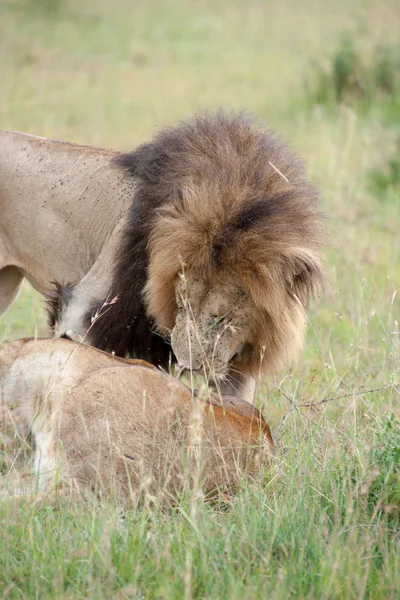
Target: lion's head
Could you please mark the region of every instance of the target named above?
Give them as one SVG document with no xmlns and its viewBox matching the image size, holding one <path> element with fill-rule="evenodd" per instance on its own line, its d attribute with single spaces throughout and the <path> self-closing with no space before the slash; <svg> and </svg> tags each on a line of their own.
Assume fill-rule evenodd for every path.
<svg viewBox="0 0 400 600">
<path fill-rule="evenodd" d="M 252 374 L 273 370 L 295 357 L 301 345 L 305 328 L 307 306 L 322 281 L 320 254 L 322 231 L 317 191 L 307 178 L 301 161 L 286 144 L 242 113 L 219 111 L 214 114 L 202 113 L 174 127 L 159 132 L 151 143 L 145 144 L 132 153 L 117 156 L 116 166 L 135 179 L 137 184 L 122 245 L 118 254 L 114 278 L 110 285 L 110 297 L 117 296 L 119 300 L 94 324 L 87 314 L 90 344 L 121 354 L 128 352 L 158 364 L 168 365 L 171 347 L 178 362 L 185 368 L 212 370 L 214 376 L 223 378 L 229 370 Z"/>
<path fill-rule="evenodd" d="M 253 374 L 278 368 L 295 357 L 302 343 L 306 320 L 305 309 L 322 280 L 320 257 L 321 219 L 317 209 L 317 191 L 307 180 L 302 164 L 290 148 L 270 133 L 259 128 L 247 116 L 220 112 L 215 115 L 204 114 L 156 137 L 153 152 L 164 150 L 166 169 L 159 183 L 165 199 L 154 218 L 149 239 L 149 263 L 145 294 L 147 311 L 154 318 L 160 332 L 170 332 L 173 351 L 179 363 L 190 370 L 207 369 L 220 378 L 226 375 L 230 367 Z"/>
</svg>

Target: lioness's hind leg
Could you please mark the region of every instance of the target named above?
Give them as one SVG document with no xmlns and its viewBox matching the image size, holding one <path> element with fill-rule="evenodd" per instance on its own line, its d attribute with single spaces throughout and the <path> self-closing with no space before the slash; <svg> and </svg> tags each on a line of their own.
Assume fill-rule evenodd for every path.
<svg viewBox="0 0 400 600">
<path fill-rule="evenodd" d="M 16 266 L 6 266 L 0 270 L 0 317 L 5 312 L 15 299 L 18 293 L 24 276 Z"/>
</svg>

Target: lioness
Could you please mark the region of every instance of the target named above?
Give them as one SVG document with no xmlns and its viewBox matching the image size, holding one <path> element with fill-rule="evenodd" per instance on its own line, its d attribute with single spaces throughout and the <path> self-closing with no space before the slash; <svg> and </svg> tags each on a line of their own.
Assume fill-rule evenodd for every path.
<svg viewBox="0 0 400 600">
<path fill-rule="evenodd" d="M 218 488 L 228 488 L 236 483 L 242 472 L 254 473 L 261 459 L 272 451 L 272 438 L 267 424 L 256 409 L 243 401 L 228 399 L 221 401 L 215 395 L 204 401 L 193 398 L 189 390 L 177 380 L 142 361 L 124 360 L 87 346 L 60 339 L 23 339 L 0 345 L 0 391 L 3 402 L 3 421 L 18 423 L 21 439 L 31 428 L 34 438 L 34 458 L 38 490 L 44 493 L 54 488 L 56 475 L 58 484 L 83 492 L 91 490 L 108 495 L 113 491 L 118 501 L 125 506 L 136 500 L 143 489 L 151 493 L 162 490 L 172 493 L 182 489 L 193 475 L 206 494 Z"/>
<path fill-rule="evenodd" d="M 184 369 L 210 376 L 222 393 L 229 393 L 252 401 L 255 375 L 277 369 L 297 355 L 303 339 L 307 306 L 322 280 L 320 256 L 321 220 L 317 205 L 318 196 L 297 156 L 287 145 L 242 113 L 222 112 L 200 114 L 172 128 L 157 133 L 154 139 L 128 155 L 8 132 L 0 133 L 0 314 L 12 303 L 24 275 L 42 294 L 50 294 L 50 319 L 58 336 L 68 336 L 122 356 L 127 353 L 165 367 L 174 359 Z"/>
</svg>

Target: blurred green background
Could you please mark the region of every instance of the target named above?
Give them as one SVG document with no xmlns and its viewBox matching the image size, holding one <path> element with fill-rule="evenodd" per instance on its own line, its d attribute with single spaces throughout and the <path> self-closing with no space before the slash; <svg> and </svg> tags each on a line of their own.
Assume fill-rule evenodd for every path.
<svg viewBox="0 0 400 600">
<path fill-rule="evenodd" d="M 0 127 L 83 144 L 127 150 L 150 138 L 158 128 L 169 125 L 199 109 L 224 105 L 248 109 L 286 138 L 306 160 L 311 179 L 321 188 L 328 234 L 324 255 L 327 283 L 320 300 L 310 309 L 310 324 L 305 349 L 296 365 L 260 383 L 257 400 L 273 430 L 279 451 L 283 453 L 282 485 L 240 495 L 228 514 L 180 505 L 174 518 L 144 511 L 126 535 L 115 538 L 107 520 L 86 522 L 83 514 L 67 522 L 49 512 L 23 522 L 20 530 L 11 517 L 0 555 L 0 581 L 11 597 L 186 598 L 264 598 L 268 588 L 271 598 L 397 598 L 400 585 L 398 518 L 400 512 L 399 431 L 400 333 L 400 0 L 133 0 L 0 0 Z M 42 299 L 25 284 L 21 295 L 0 322 L 0 339 L 48 333 Z M 31 574 L 31 559 L 42 570 L 39 578 Z M 70 531 L 69 537 L 56 537 L 57 528 Z M 40 539 L 44 550 L 39 552 L 35 539 Z M 17 549 L 28 545 L 25 555 Z"/>
</svg>

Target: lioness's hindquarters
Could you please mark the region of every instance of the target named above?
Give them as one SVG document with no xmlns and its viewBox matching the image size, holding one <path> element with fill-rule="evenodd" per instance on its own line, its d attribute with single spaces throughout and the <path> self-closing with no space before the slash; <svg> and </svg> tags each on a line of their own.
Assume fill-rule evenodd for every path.
<svg viewBox="0 0 400 600">
<path fill-rule="evenodd" d="M 272 440 L 268 426 L 257 410 L 243 402 L 231 399 L 223 403 L 216 398 L 203 401 L 194 399 L 188 389 L 175 379 L 144 363 L 119 359 L 84 345 L 78 346 L 68 340 L 21 340 L 0 346 L 0 383 L 7 414 L 19 409 L 23 422 L 32 429 L 35 443 L 35 464 L 40 492 L 50 490 L 56 473 L 59 482 L 84 492 L 94 490 L 105 494 L 114 493 L 119 501 L 126 506 L 146 491 L 152 494 L 159 490 L 178 491 L 195 482 L 207 493 L 234 485 L 242 472 L 253 473 L 272 450 Z"/>
</svg>

